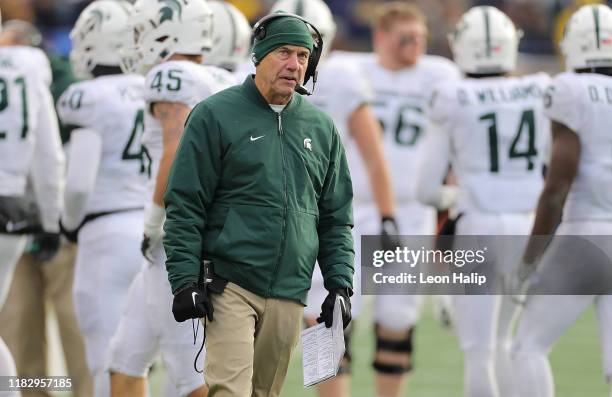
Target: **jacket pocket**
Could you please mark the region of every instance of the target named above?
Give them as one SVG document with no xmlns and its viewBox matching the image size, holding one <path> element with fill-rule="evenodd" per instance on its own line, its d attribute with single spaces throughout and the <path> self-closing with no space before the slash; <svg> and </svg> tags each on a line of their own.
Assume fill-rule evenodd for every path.
<svg viewBox="0 0 612 397">
<path fill-rule="evenodd" d="M 203 252 L 211 252 L 218 238 L 225 226 L 229 210 L 229 206 L 217 206 L 212 208 L 207 212 L 207 216 L 205 224 L 204 236 L 202 244 L 203 244 Z"/>
<path fill-rule="evenodd" d="M 210 247 L 210 251 L 214 256 L 223 258 L 234 263 L 240 263 L 262 268 L 268 266 L 274 261 L 280 239 L 282 219 L 282 209 L 267 207 L 240 205 L 232 205 L 228 210 L 223 227 Z"/>
<path fill-rule="evenodd" d="M 298 153 L 306 169 L 311 182 L 313 187 L 317 193 L 319 196 L 321 193 L 327 172 L 328 166 L 328 162 L 322 157 L 315 153 L 312 153 L 308 151 L 303 152 Z"/>
<path fill-rule="evenodd" d="M 319 243 L 317 231 L 317 217 L 313 215 L 302 212 L 294 211 L 290 211 L 287 220 L 287 226 L 283 257 L 281 264 L 278 268 L 276 276 L 275 291 L 278 296 L 290 297 L 302 301 L 311 285 L 311 280 L 318 252 Z"/>
<path fill-rule="evenodd" d="M 288 198 L 290 208 L 318 216 L 318 201 L 322 191 L 325 175 L 321 161 L 315 156 L 305 157 L 299 153 L 287 151 L 286 159 L 287 184 L 289 192 L 290 193 Z"/>
</svg>

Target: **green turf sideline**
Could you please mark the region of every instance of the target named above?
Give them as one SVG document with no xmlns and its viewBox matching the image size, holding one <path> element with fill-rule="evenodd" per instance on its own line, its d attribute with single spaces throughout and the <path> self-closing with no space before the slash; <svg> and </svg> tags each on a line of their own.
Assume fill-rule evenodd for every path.
<svg viewBox="0 0 612 397">
<path fill-rule="evenodd" d="M 415 335 L 415 370 L 411 376 L 404 395 L 411 397 L 461 397 L 463 369 L 462 358 L 455 336 L 447 330 L 441 328 L 435 321 L 431 312 L 431 306 L 428 302 L 424 308 L 422 317 Z M 602 361 L 595 312 L 591 307 L 568 331 L 554 348 L 551 358 L 555 379 L 557 397 L 609 397 L 609 390 L 603 376 Z M 353 361 L 352 397 L 374 397 L 373 378 L 370 363 L 373 353 L 372 324 L 370 318 L 371 306 L 366 303 L 364 313 L 356 324 L 353 352 Z M 313 388 L 302 388 L 301 352 L 298 348 L 293 357 L 282 395 L 284 397 L 304 397 L 317 396 Z"/>
</svg>

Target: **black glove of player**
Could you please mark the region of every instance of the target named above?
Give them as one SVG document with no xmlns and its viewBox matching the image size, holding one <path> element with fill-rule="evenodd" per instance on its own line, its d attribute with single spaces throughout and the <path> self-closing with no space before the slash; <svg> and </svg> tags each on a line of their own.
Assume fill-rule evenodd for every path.
<svg viewBox="0 0 612 397">
<path fill-rule="evenodd" d="M 399 232 L 397 224 L 393 217 L 388 217 L 384 216 L 381 220 L 381 243 L 382 249 L 390 251 L 396 251 L 394 250 L 402 244 L 399 238 Z"/>
<path fill-rule="evenodd" d="M 143 256 L 148 262 L 153 263 L 154 261 L 151 252 L 150 252 L 152 247 L 151 240 L 151 238 L 145 234 L 143 234 L 143 238 L 141 242 L 141 246 L 140 248 Z"/>
<path fill-rule="evenodd" d="M 347 327 L 351 321 L 352 317 L 351 314 L 350 291 L 347 287 L 330 291 L 322 304 L 321 308 L 322 310 L 319 318 L 317 318 L 317 322 L 320 323 L 324 322 L 326 327 L 331 328 L 333 321 L 333 313 L 336 297 L 341 297 L 340 307 L 342 311 L 343 328 Z"/>
<path fill-rule="evenodd" d="M 31 248 L 30 252 L 34 259 L 41 262 L 46 262 L 52 260 L 58 252 L 60 245 L 60 233 L 42 232 L 35 235 L 31 244 Z"/>
<path fill-rule="evenodd" d="M 213 307 L 209 295 L 194 283 L 185 286 L 178 291 L 174 297 L 172 309 L 174 317 L 177 322 L 182 322 L 188 319 L 197 319 L 207 317 L 211 322 L 213 319 Z"/>
</svg>

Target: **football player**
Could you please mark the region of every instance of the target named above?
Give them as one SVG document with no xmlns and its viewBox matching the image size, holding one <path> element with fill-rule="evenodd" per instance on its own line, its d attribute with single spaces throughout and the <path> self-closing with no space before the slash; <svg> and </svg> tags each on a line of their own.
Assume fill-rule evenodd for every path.
<svg viewBox="0 0 612 397">
<path fill-rule="evenodd" d="M 394 202 L 389 170 L 384 157 L 381 140 L 382 131 L 369 104 L 372 99 L 371 89 L 361 70 L 346 60 L 328 56 L 334 39 L 336 28 L 331 12 L 327 5 L 321 0 L 281 0 L 276 2 L 272 8 L 272 12 L 280 10 L 302 16 L 314 25 L 322 36 L 324 44 L 322 58 L 319 64 L 317 82 L 308 99 L 331 116 L 341 136 L 346 151 L 354 187 L 354 241 L 356 258 L 360 258 L 360 234 L 379 234 L 381 220 L 394 222 Z M 320 396 L 349 396 L 349 391 L 350 353 L 350 338 L 352 326 L 345 331 L 346 353 L 340 370 L 341 376 L 317 386 Z M 308 295 L 308 304 L 304 313 L 307 325 L 314 325 L 321 309 L 320 304 L 327 295 L 320 269 L 316 266 L 312 286 Z M 360 311 L 360 284 L 359 280 L 360 266 L 356 266 L 355 289 L 351 307 L 354 319 Z"/>
<path fill-rule="evenodd" d="M 193 397 L 206 395 L 205 379 L 193 370 L 194 353 L 192 324 L 176 322 L 172 316 L 172 296 L 165 265 L 166 257 L 161 243 L 165 216 L 163 201 L 169 171 L 183 131 L 183 126 L 190 111 L 197 103 L 228 86 L 227 80 L 218 80 L 219 73 L 211 73 L 212 66 L 202 66 L 202 55 L 213 48 L 213 13 L 205 0 L 185 0 L 181 2 L 162 2 L 155 0 L 138 0 L 134 5 L 132 20 L 136 60 L 125 64 L 134 64 L 146 77 L 144 91 L 145 105 L 143 142 L 152 159 L 153 180 L 149 185 L 145 214 L 144 237 L 141 248 L 147 262 L 132 284 L 120 325 L 111 343 L 111 359 L 110 363 L 112 390 L 113 396 L 145 396 L 148 369 L 159 352 L 179 395 Z M 196 367 L 202 369 L 202 360 L 197 360 Z"/>
<path fill-rule="evenodd" d="M 423 139 L 428 133 L 424 113 L 431 88 L 436 82 L 458 79 L 460 74 L 455 65 L 445 58 L 425 54 L 428 34 L 427 22 L 422 10 L 413 4 L 395 1 L 383 4 L 377 11 L 373 25 L 373 40 L 374 54 L 351 55 L 367 77 L 374 92 L 372 108 L 383 129 L 383 147 L 390 167 L 397 205 L 396 222 L 383 222 L 383 233 L 411 235 L 434 235 L 436 226 L 436 212 L 434 208 L 424 205 L 417 200 L 416 176 L 423 160 Z M 401 394 L 406 375 L 412 369 L 413 328 L 418 320 L 422 299 L 420 295 L 376 295 L 374 308 L 376 343 L 374 366 L 378 396 L 397 396 Z M 369 215 L 362 215 L 374 223 L 377 216 L 372 207 Z M 354 180 L 354 184 L 359 186 L 360 180 Z"/>
<path fill-rule="evenodd" d="M 436 85 L 427 111 L 432 125 L 425 147 L 426 158 L 418 179 L 419 200 L 441 208 L 449 205 L 449 195 L 442 183 L 450 162 L 458 181 L 457 211 L 462 214 L 456 225 L 456 235 L 491 235 L 486 265 L 503 267 L 501 251 L 496 253 L 494 235 L 528 235 L 537 198 L 543 184 L 543 166 L 550 135 L 549 123 L 543 112 L 542 98 L 550 77 L 543 73 L 520 77 L 510 76 L 516 67 L 520 34 L 510 19 L 495 7 L 473 7 L 463 15 L 449 39 L 455 62 L 465 75 L 465 79 Z M 453 296 L 454 324 L 464 356 L 464 392 L 466 397 L 480 397 L 513 396 L 510 357 L 511 323 L 516 307 L 509 296 L 494 295 L 462 296 Z"/>
<path fill-rule="evenodd" d="M 51 71 L 48 59 L 40 49 L 27 46 L 0 46 L 0 159 L 0 253 L 0 307 L 4 303 L 11 281 L 14 268 L 25 247 L 26 234 L 43 231 L 56 250 L 59 245 L 59 221 L 63 183 L 64 160 L 53 102 L 49 89 L 51 81 Z M 16 375 L 15 365 L 8 349 L 0 337 L 0 375 Z M 31 180 L 35 196 L 35 203 L 26 199 L 26 188 L 28 176 Z M 7 392 L 7 396 L 19 396 L 20 392 Z"/>
<path fill-rule="evenodd" d="M 71 135 L 62 220 L 62 230 L 69 239 L 78 240 L 73 296 L 78 323 L 85 340 L 88 367 L 94 380 L 94 397 L 110 396 L 110 379 L 105 365 L 110 340 L 118 325 L 122 309 L 130 284 L 140 268 L 139 245 L 142 233 L 145 186 L 150 170 L 150 161 L 140 142 L 143 129 L 143 77 L 136 75 L 122 74 L 120 53 L 128 30 L 128 20 L 131 10 L 130 3 L 101 0 L 93 3 L 82 11 L 70 35 L 73 46 L 70 56 L 75 73 L 85 81 L 73 84 L 63 93 L 58 102 L 58 113 L 63 124 L 76 126 Z"/>
<path fill-rule="evenodd" d="M 610 291 L 610 274 L 591 270 L 596 265 L 609 269 L 611 253 L 608 237 L 604 241 L 587 235 L 612 236 L 612 136 L 609 129 L 612 124 L 612 10 L 606 5 L 587 5 L 575 12 L 567 24 L 561 47 L 568 70 L 554 78 L 544 100 L 546 114 L 552 121 L 552 156 L 544 187 L 538 203 L 535 221 L 531 234 L 535 236 L 565 235 L 582 236 L 581 241 L 594 241 L 592 245 L 575 256 L 577 237 L 572 240 L 553 239 L 543 255 L 544 246 L 536 242 L 529 245 L 524 257 L 523 274 L 528 274 L 542 256 L 538 271 L 541 280 L 556 279 L 561 275 L 572 279 L 573 285 L 582 281 L 586 285 L 594 285 L 607 278 L 606 288 Z M 536 295 L 528 297 L 517 331 L 515 342 L 515 363 L 521 396 L 540 397 L 553 397 L 555 393 L 552 372 L 547 357 L 554 343 L 579 317 L 593 303 L 598 317 L 604 364 L 604 371 L 608 384 L 612 384 L 612 295 Z M 581 269 L 574 273 L 560 262 L 558 257 L 571 259 L 580 263 Z M 597 250 L 601 250 L 605 257 L 595 255 Z"/>
</svg>

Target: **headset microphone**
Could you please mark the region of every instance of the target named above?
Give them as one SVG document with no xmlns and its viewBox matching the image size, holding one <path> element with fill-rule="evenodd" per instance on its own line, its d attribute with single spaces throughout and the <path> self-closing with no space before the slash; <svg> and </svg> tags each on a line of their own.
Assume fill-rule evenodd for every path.
<svg viewBox="0 0 612 397">
<path fill-rule="evenodd" d="M 309 96 L 313 94 L 304 87 L 304 86 L 297 84 L 294 91 L 301 95 L 304 95 Z"/>
<path fill-rule="evenodd" d="M 317 71 L 315 71 L 312 78 L 313 85 L 313 89 L 312 91 L 308 91 L 303 85 L 297 84 L 294 91 L 301 95 L 311 96 L 314 91 L 317 79 Z"/>
</svg>

